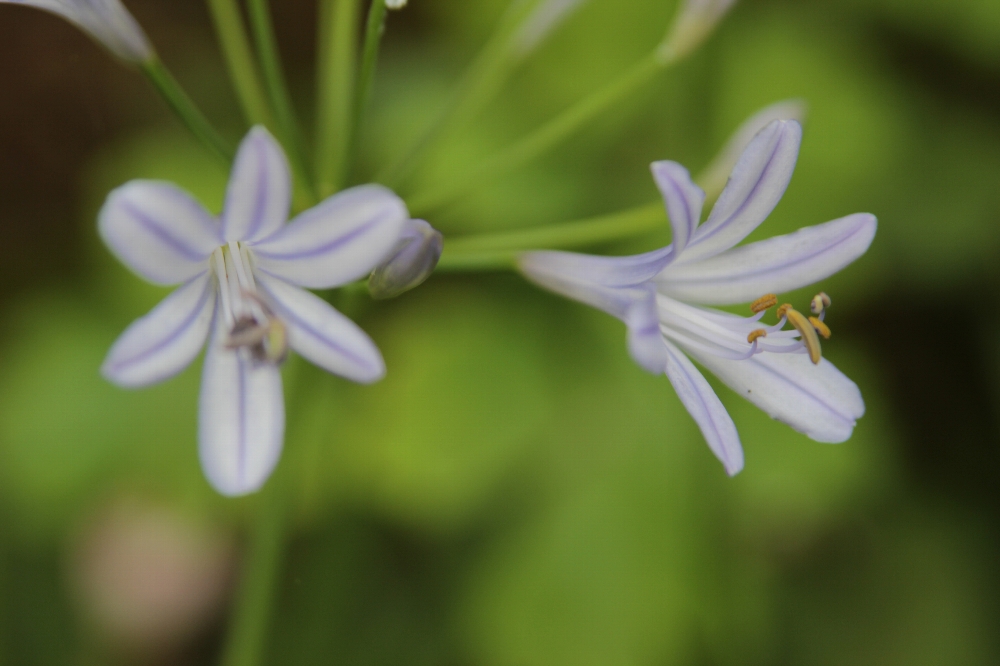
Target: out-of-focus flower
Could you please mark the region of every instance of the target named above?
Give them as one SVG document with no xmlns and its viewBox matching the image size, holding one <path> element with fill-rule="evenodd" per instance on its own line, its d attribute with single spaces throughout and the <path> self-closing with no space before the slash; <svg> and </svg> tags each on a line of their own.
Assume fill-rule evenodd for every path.
<svg viewBox="0 0 1000 666">
<path fill-rule="evenodd" d="M 683 0 L 679 11 L 660 49 L 660 56 L 666 60 L 672 60 L 685 56 L 697 48 L 711 33 L 719 22 L 734 4 L 736 0 Z"/>
<path fill-rule="evenodd" d="M 231 175 L 221 218 L 212 216 L 188 194 L 165 182 L 133 181 L 112 192 L 99 215 L 99 231 L 117 257 L 139 275 L 156 284 L 183 284 L 147 315 L 133 323 L 114 344 L 101 369 L 106 378 L 124 387 L 144 386 L 166 379 L 188 366 L 210 336 L 204 364 L 199 411 L 199 440 L 202 465 L 211 484 L 225 496 L 254 492 L 264 483 L 280 457 L 284 432 L 284 405 L 279 365 L 289 347 L 325 370 L 358 382 L 374 382 L 385 374 L 384 362 L 374 343 L 359 327 L 320 298 L 299 287 L 324 288 L 340 286 L 369 274 L 394 247 L 409 217 L 404 203 L 388 189 L 375 185 L 359 186 L 332 196 L 286 224 L 291 194 L 289 169 L 283 151 L 267 131 L 258 127 L 250 132 L 240 146 Z"/>
<path fill-rule="evenodd" d="M 514 47 L 517 53 L 523 57 L 532 51 L 554 30 L 579 8 L 587 0 L 543 0 L 532 12 L 523 23 L 514 37 Z"/>
<path fill-rule="evenodd" d="M 711 387 L 687 356 L 694 358 L 734 390 L 773 417 L 820 442 L 841 442 L 850 437 L 857 418 L 864 414 L 864 404 L 857 386 L 820 355 L 818 333 L 829 336 L 829 330 L 819 317 L 811 319 L 787 305 L 779 308 L 777 325 L 765 326 L 759 320 L 778 300 L 771 294 L 810 285 L 842 269 L 866 251 L 876 232 L 875 216 L 861 213 L 740 247 L 733 247 L 765 220 L 783 195 L 793 173 L 801 138 L 801 127 L 796 121 L 774 121 L 755 136 L 737 161 L 729 182 L 705 223 L 699 224 L 705 195 L 681 165 L 668 161 L 653 163 L 652 172 L 665 201 L 673 234 L 671 246 L 636 256 L 606 257 L 552 251 L 524 253 L 518 262 L 523 273 L 539 285 L 601 309 L 625 321 L 631 355 L 642 367 L 656 374 L 665 373 L 729 475 L 743 467 L 743 453 L 735 425 Z M 755 299 L 750 318 L 699 306 L 745 303 Z M 787 320 L 795 328 L 783 330 Z"/>
<path fill-rule="evenodd" d="M 124 60 L 136 63 L 148 62 L 154 55 L 153 49 L 140 26 L 119 0 L 0 0 L 0 3 L 16 4 L 35 7 L 58 15 L 72 22 L 89 34 L 113 53 Z"/>
<path fill-rule="evenodd" d="M 724 188 L 732 170 L 743 151 L 753 138 L 764 128 L 775 120 L 794 120 L 802 124 L 806 115 L 806 105 L 804 101 L 794 99 L 777 102 L 760 110 L 740 125 L 714 159 L 696 178 L 697 183 L 705 191 L 708 198 L 712 199 L 719 195 Z"/>
<path fill-rule="evenodd" d="M 409 220 L 395 247 L 384 262 L 377 267 L 370 277 L 368 285 L 372 296 L 379 299 L 395 297 L 419 285 L 429 277 L 437 265 L 443 249 L 443 236 L 424 220 Z"/>
<path fill-rule="evenodd" d="M 234 540 L 227 532 L 191 518 L 169 507 L 133 498 L 120 498 L 88 518 L 80 528 L 70 550 L 69 577 L 80 609 L 92 628 L 117 649 L 154 661 L 154 655 L 172 651 L 204 630 L 222 609 L 234 576 Z"/>
<path fill-rule="evenodd" d="M 408 0 L 385 0 L 385 4 L 388 9 L 392 9 L 396 10 L 401 9 L 406 6 Z"/>
</svg>

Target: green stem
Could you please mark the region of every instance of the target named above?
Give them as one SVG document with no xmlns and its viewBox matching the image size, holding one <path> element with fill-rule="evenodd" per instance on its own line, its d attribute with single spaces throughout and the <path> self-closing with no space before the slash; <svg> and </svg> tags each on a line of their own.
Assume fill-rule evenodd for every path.
<svg viewBox="0 0 1000 666">
<path fill-rule="evenodd" d="M 450 180 L 446 185 L 411 198 L 408 202 L 412 210 L 422 213 L 441 206 L 460 196 L 473 185 L 478 185 L 503 175 L 552 149 L 596 117 L 650 79 L 668 64 L 657 52 L 642 60 L 624 75 L 590 96 L 582 100 L 555 118 L 490 159 Z"/>
<path fill-rule="evenodd" d="M 501 20 L 493 35 L 468 67 L 450 100 L 420 138 L 397 160 L 376 176 L 375 180 L 396 187 L 411 174 L 416 166 L 425 160 L 447 135 L 463 126 L 484 108 L 507 79 L 516 61 L 511 48 L 513 35 L 537 3 L 529 0 L 513 0 Z"/>
<path fill-rule="evenodd" d="M 310 206 L 315 200 L 315 195 L 312 190 L 302 147 L 302 141 L 290 96 L 285 81 L 269 11 L 268 0 L 248 0 L 248 11 L 254 38 L 261 64 L 265 86 L 273 108 L 280 137 L 288 155 L 291 167 L 295 175 L 296 200 L 295 204 L 298 209 Z"/>
<path fill-rule="evenodd" d="M 444 250 L 437 269 L 443 271 L 475 271 L 508 269 L 514 267 L 517 255 L 527 250 L 556 248 L 569 249 L 590 246 L 628 238 L 664 228 L 664 207 L 660 201 L 613 214 L 531 229 L 469 236 L 446 240 Z"/>
<path fill-rule="evenodd" d="M 367 14 L 364 44 L 362 50 L 362 56 L 356 88 L 352 132 L 348 160 L 350 165 L 354 164 L 357 153 L 361 125 L 371 93 L 381 39 L 384 32 L 387 8 L 384 0 L 372 0 Z"/>
<path fill-rule="evenodd" d="M 317 190 L 321 196 L 326 196 L 342 188 L 347 176 L 352 129 L 355 111 L 354 93 L 357 52 L 357 27 L 359 8 L 359 0 L 321 0 L 319 12 L 319 43 L 317 69 L 317 87 L 318 101 L 316 135 L 316 176 Z"/>
<path fill-rule="evenodd" d="M 236 599 L 226 644 L 221 662 L 222 666 L 258 666 L 262 663 L 281 566 L 288 508 L 284 485 L 276 478 L 271 481 L 270 490 L 262 495 L 248 550 L 241 573 L 242 582 Z"/>
<path fill-rule="evenodd" d="M 235 0 L 208 0 L 208 4 L 225 61 L 247 122 L 251 125 L 261 124 L 273 128 L 273 117 L 267 102 L 260 78 L 257 64 L 251 50 L 239 8 Z"/>
<path fill-rule="evenodd" d="M 170 107 L 195 137 L 199 140 L 211 151 L 228 163 L 232 161 L 234 149 L 230 143 L 221 137 L 207 119 L 183 90 L 177 81 L 158 58 L 155 56 L 141 65 L 142 70 Z"/>
</svg>

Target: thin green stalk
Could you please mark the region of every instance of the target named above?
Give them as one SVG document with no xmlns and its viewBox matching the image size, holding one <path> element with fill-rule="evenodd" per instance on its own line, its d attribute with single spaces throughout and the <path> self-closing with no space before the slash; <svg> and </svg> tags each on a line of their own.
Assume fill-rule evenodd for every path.
<svg viewBox="0 0 1000 666">
<path fill-rule="evenodd" d="M 261 65 L 265 87 L 273 109 L 280 137 L 288 155 L 291 167 L 295 174 L 296 200 L 296 209 L 306 207 L 315 201 L 305 161 L 302 140 L 291 99 L 285 81 L 269 11 L 268 0 L 247 0 L 249 16 L 254 39 Z"/>
<path fill-rule="evenodd" d="M 366 22 L 365 36 L 355 96 L 355 104 L 348 161 L 349 166 L 354 164 L 357 153 L 361 126 L 371 93 L 381 39 L 384 32 L 387 7 L 384 0 L 371 0 Z"/>
<path fill-rule="evenodd" d="M 342 188 L 346 179 L 355 109 L 354 94 L 357 53 L 357 26 L 359 14 L 359 0 L 321 0 L 319 12 L 319 23 L 317 77 L 316 176 L 317 190 L 321 196 L 326 196 Z"/>
<path fill-rule="evenodd" d="M 268 489 L 261 497 L 248 551 L 241 573 L 241 585 L 237 597 L 221 662 L 222 666 L 258 666 L 262 664 L 272 612 L 280 575 L 286 530 L 287 508 L 286 488 L 279 478 L 273 478 Z"/>
<path fill-rule="evenodd" d="M 612 214 L 530 229 L 461 237 L 447 240 L 437 270 L 446 271 L 474 271 L 508 269 L 513 268 L 517 255 L 527 250 L 556 248 L 563 249 L 579 248 L 628 238 L 665 227 L 665 213 L 661 201 Z"/>
<path fill-rule="evenodd" d="M 639 62 L 623 76 L 581 101 L 541 127 L 486 161 L 448 181 L 445 185 L 410 198 L 408 202 L 412 210 L 422 213 L 441 206 L 460 196 L 472 186 L 497 178 L 538 157 L 555 147 L 596 117 L 663 70 L 667 62 L 655 52 Z"/>
<path fill-rule="evenodd" d="M 479 113 L 505 82 L 516 62 L 512 49 L 512 37 L 525 18 L 537 3 L 530 0 L 513 0 L 501 20 L 495 32 L 466 70 L 450 100 L 420 138 L 398 159 L 376 176 L 376 181 L 392 186 L 397 186 L 411 174 L 416 166 L 425 160 L 448 134 L 458 129 Z"/>
<path fill-rule="evenodd" d="M 257 64 L 252 53 L 241 14 L 236 0 L 208 0 L 208 4 L 225 61 L 246 120 L 251 125 L 261 124 L 274 129 L 273 116 L 266 99 Z"/>
<path fill-rule="evenodd" d="M 234 154 L 234 147 L 219 135 L 212 125 L 183 90 L 177 81 L 158 58 L 155 56 L 141 65 L 143 71 L 154 86 L 182 122 L 192 133 L 199 140 L 211 151 L 227 162 L 231 162 Z"/>
</svg>

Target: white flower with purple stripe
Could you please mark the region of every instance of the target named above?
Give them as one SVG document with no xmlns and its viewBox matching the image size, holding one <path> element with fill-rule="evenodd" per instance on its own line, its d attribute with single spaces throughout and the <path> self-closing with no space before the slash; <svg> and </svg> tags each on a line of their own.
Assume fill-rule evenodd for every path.
<svg viewBox="0 0 1000 666">
<path fill-rule="evenodd" d="M 327 371 L 361 383 L 375 382 L 385 374 L 384 362 L 375 344 L 359 327 L 320 298 L 301 288 L 331 288 L 363 278 L 394 249 L 409 217 L 404 203 L 388 189 L 375 185 L 355 187 L 331 197 L 287 223 L 291 193 L 289 169 L 282 149 L 265 129 L 255 127 L 242 142 L 231 175 L 221 217 L 211 215 L 187 193 L 168 183 L 134 180 L 111 193 L 98 218 L 101 236 L 115 255 L 140 276 L 156 284 L 182 285 L 147 315 L 133 323 L 113 345 L 101 369 L 105 377 L 123 387 L 140 387 L 166 379 L 188 366 L 208 340 L 199 406 L 199 439 L 201 462 L 209 481 L 221 494 L 239 495 L 255 491 L 266 481 L 280 456 L 284 432 L 284 405 L 279 365 L 289 347 Z"/>
<path fill-rule="evenodd" d="M 734 247 L 763 222 L 780 200 L 794 171 L 801 139 L 801 127 L 796 121 L 780 120 L 770 123 L 751 140 L 734 167 L 728 183 L 704 224 L 700 222 L 705 195 L 681 165 L 667 161 L 652 164 L 653 176 L 665 200 L 673 235 L 672 245 L 645 254 L 623 257 L 605 257 L 553 251 L 528 252 L 518 262 L 523 273 L 537 284 L 610 313 L 627 323 L 630 354 L 641 366 L 654 373 L 665 373 L 729 475 L 743 467 L 743 452 L 733 420 L 689 356 L 772 417 L 821 442 L 841 442 L 849 438 L 865 407 L 857 386 L 820 355 L 818 335 L 830 334 L 822 320 L 828 297 L 814 299 L 814 317 L 809 318 L 786 305 L 778 309 L 779 323 L 767 327 L 760 320 L 776 298 L 762 295 L 805 287 L 834 274 L 864 254 L 875 236 L 876 220 L 871 214 L 860 213 L 743 246 Z M 753 317 L 744 317 L 701 306 L 747 303 L 756 299 Z"/>
<path fill-rule="evenodd" d="M 136 21 L 119 0 L 0 0 L 0 3 L 16 4 L 35 7 L 63 17 L 88 33 L 118 57 L 131 62 L 140 63 L 148 61 L 153 55 L 153 50 L 146 36 Z"/>
</svg>

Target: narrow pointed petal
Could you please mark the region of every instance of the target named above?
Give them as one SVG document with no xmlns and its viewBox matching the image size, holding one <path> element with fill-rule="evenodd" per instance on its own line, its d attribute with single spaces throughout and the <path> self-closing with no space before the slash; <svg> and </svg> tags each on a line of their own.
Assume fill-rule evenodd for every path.
<svg viewBox="0 0 1000 666">
<path fill-rule="evenodd" d="M 664 199 L 673 234 L 672 245 L 677 256 L 683 252 L 700 221 L 705 194 L 691 179 L 688 170 L 674 161 L 661 161 L 652 163 L 651 169 L 656 183 Z"/>
<path fill-rule="evenodd" d="M 801 141 L 801 126 L 795 120 L 779 120 L 773 122 L 758 133 L 743 152 L 708 219 L 696 232 L 683 258 L 687 262 L 720 253 L 736 245 L 765 220 L 783 196 L 794 171 Z"/>
<path fill-rule="evenodd" d="M 712 161 L 697 177 L 697 181 L 709 196 L 715 196 L 722 191 L 741 154 L 753 138 L 770 123 L 776 120 L 796 120 L 801 124 L 805 118 L 807 109 L 804 100 L 790 99 L 772 104 L 760 110 L 741 124 Z"/>
<path fill-rule="evenodd" d="M 405 203 L 390 190 L 379 185 L 366 185 L 349 189 L 333 196 L 300 215 L 275 234 L 254 245 L 257 264 L 262 270 L 301 286 L 313 288 L 325 288 L 339 286 L 367 275 L 381 262 L 394 247 L 409 218 Z"/>
<path fill-rule="evenodd" d="M 815 366 L 806 354 L 787 353 L 783 354 L 762 353 L 743 361 L 728 360 L 705 354 L 691 353 L 694 357 L 728 386 L 775 419 L 785 423 L 816 441 L 828 443 L 838 443 L 847 440 L 851 435 L 857 419 L 865 413 L 864 403 L 857 385 L 824 358 Z"/>
<path fill-rule="evenodd" d="M 636 300 L 628 310 L 625 319 L 628 329 L 628 345 L 631 356 L 643 368 L 652 374 L 661 374 L 665 371 L 667 356 L 665 345 L 661 332 L 655 292 L 650 289 L 645 297 Z"/>
<path fill-rule="evenodd" d="M 223 495 L 232 496 L 244 495 L 258 490 L 271 474 L 277 463 L 282 449 L 285 420 L 281 376 L 277 365 L 253 361 L 245 350 L 228 350 L 222 343 L 222 336 L 218 332 L 209 345 L 205 360 L 199 404 L 199 445 L 202 467 L 211 485 Z"/>
<path fill-rule="evenodd" d="M 657 275 L 670 263 L 674 256 L 672 245 L 646 253 L 627 256 L 602 256 L 560 251 L 534 251 L 521 254 L 518 260 L 518 269 L 532 281 L 548 288 L 546 283 L 550 281 L 569 284 L 598 285 L 605 287 L 629 287 L 641 284 Z M 557 289 L 552 290 L 563 293 Z"/>
<path fill-rule="evenodd" d="M 153 50 L 145 34 L 132 16 L 118 0 L 0 0 L 1 2 L 35 7 L 60 16 L 75 24 L 120 58 L 138 64 L 148 61 L 153 57 Z"/>
<path fill-rule="evenodd" d="M 266 237 L 281 229 L 288 219 L 291 199 L 291 186 L 290 171 L 284 151 L 268 131 L 257 125 L 244 138 L 237 153 L 227 190 L 222 219 L 224 240 L 229 241 L 252 241 Z"/>
<path fill-rule="evenodd" d="M 563 256 L 571 253 L 541 251 L 522 254 L 519 260 L 520 270 L 528 280 L 545 289 L 602 310 L 627 322 L 629 312 L 637 301 L 646 296 L 648 290 L 641 287 L 613 287 L 585 280 L 580 273 L 565 271 L 562 262 Z M 575 256 L 591 258 L 588 254 Z M 605 257 L 591 257 L 596 259 Z"/>
<path fill-rule="evenodd" d="M 663 342 L 667 357 L 666 374 L 682 403 L 697 423 L 711 450 L 723 464 L 728 475 L 733 476 L 743 468 L 744 458 L 739 436 L 734 423 L 711 386 L 690 360 L 675 346 L 668 342 Z"/>
<path fill-rule="evenodd" d="M 101 369 L 103 376 L 118 385 L 131 388 L 149 385 L 163 380 L 181 371 L 195 358 L 205 343 L 211 324 L 215 305 L 216 289 L 210 275 L 206 274 L 177 289 L 146 315 L 129 326 L 113 345 Z"/>
<path fill-rule="evenodd" d="M 865 253 L 874 238 L 877 226 L 876 217 L 866 213 L 859 213 L 784 235 L 738 247 L 695 263 L 669 265 L 657 279 L 658 289 L 661 293 L 683 301 L 717 305 L 749 302 L 767 293 L 781 293 L 815 283 L 839 271 Z"/>
<path fill-rule="evenodd" d="M 222 242 L 215 219 L 187 193 L 168 183 L 135 180 L 111 192 L 99 214 L 98 226 L 101 237 L 116 256 L 133 271 L 153 283 L 167 285 L 182 283 L 206 270 L 208 257 Z"/>
<path fill-rule="evenodd" d="M 258 281 L 272 302 L 277 315 L 288 326 L 289 344 L 293 349 L 316 365 L 330 372 L 361 383 L 370 383 L 381 379 L 385 373 L 384 361 L 376 345 L 360 327 L 320 298 L 309 292 L 275 278 L 259 276 Z"/>
</svg>

